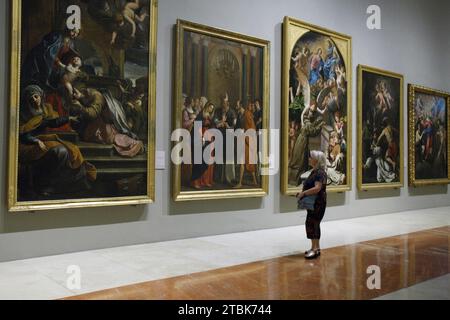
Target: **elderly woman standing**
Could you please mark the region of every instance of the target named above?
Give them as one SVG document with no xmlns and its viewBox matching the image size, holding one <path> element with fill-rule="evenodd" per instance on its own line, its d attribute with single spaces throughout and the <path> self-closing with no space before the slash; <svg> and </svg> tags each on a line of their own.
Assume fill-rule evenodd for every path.
<svg viewBox="0 0 450 320">
<path fill-rule="evenodd" d="M 303 184 L 303 191 L 297 194 L 298 199 L 308 196 L 317 195 L 314 206 L 314 210 L 308 210 L 305 226 L 306 228 L 307 238 L 310 239 L 312 244 L 311 249 L 305 252 L 305 259 L 314 259 L 320 256 L 320 243 L 319 243 L 321 236 L 320 224 L 324 216 L 326 208 L 326 198 L 327 200 L 326 191 L 327 180 L 326 167 L 326 158 L 324 153 L 320 151 L 310 151 L 309 163 L 313 168 L 313 169 L 310 175 Z"/>
</svg>

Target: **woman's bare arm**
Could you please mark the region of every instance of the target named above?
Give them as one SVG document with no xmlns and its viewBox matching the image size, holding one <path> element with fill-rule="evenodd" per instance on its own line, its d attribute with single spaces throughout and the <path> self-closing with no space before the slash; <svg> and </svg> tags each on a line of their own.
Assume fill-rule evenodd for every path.
<svg viewBox="0 0 450 320">
<path fill-rule="evenodd" d="M 303 196 L 309 196 L 318 194 L 321 190 L 323 185 L 322 186 L 322 182 L 317 181 L 316 183 L 315 181 L 315 186 L 313 188 L 306 190 L 303 192 L 302 193 Z"/>
</svg>

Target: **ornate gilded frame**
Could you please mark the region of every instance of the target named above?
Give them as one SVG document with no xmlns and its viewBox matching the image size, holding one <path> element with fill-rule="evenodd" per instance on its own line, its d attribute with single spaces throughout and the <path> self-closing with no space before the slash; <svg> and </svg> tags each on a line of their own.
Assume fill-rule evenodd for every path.
<svg viewBox="0 0 450 320">
<path fill-rule="evenodd" d="M 178 19 L 175 28 L 175 64 L 173 86 L 173 122 L 172 126 L 174 130 L 180 128 L 182 117 L 182 112 L 179 108 L 183 103 L 182 91 L 183 79 L 183 61 L 184 33 L 185 31 L 198 33 L 204 35 L 258 47 L 262 48 L 264 57 L 263 68 L 263 118 L 262 128 L 267 130 L 269 129 L 270 89 L 270 42 L 262 39 L 222 29 L 212 27 Z M 261 175 L 261 187 L 252 189 L 236 189 L 212 190 L 186 191 L 181 191 L 181 165 L 172 164 L 172 196 L 174 201 L 178 202 L 185 201 L 208 200 L 242 198 L 254 198 L 267 196 L 269 187 L 269 177 L 266 175 Z M 262 153 L 264 158 L 267 159 L 269 147 L 268 138 L 264 143 Z M 263 169 L 269 166 L 262 163 Z"/>
<path fill-rule="evenodd" d="M 364 65 L 358 65 L 358 72 L 358 115 L 357 142 L 358 140 L 357 157 L 357 175 L 358 190 L 363 191 L 389 189 L 396 189 L 404 187 L 404 123 L 404 79 L 403 75 L 388 71 Z M 400 181 L 393 183 L 378 183 L 364 184 L 362 180 L 362 129 L 363 113 L 362 115 L 363 107 L 363 72 L 369 72 L 375 74 L 398 79 L 400 82 L 399 95 L 400 93 L 399 106 L 399 148 L 400 162 L 399 175 Z"/>
<path fill-rule="evenodd" d="M 283 43 L 282 66 L 282 122 L 281 141 L 282 145 L 281 150 L 281 192 L 285 195 L 294 195 L 298 193 L 298 187 L 290 187 L 288 181 L 289 167 L 288 169 L 289 156 L 288 146 L 289 120 L 289 78 L 290 56 L 293 49 L 298 39 L 307 32 L 313 31 L 323 35 L 328 36 L 338 45 L 346 65 L 347 91 L 347 149 L 346 160 L 347 166 L 346 185 L 332 186 L 327 187 L 328 192 L 340 193 L 352 190 L 352 80 L 352 39 L 350 36 L 308 23 L 286 16 L 283 23 Z"/>
<path fill-rule="evenodd" d="M 449 159 L 450 155 L 450 148 L 449 144 L 450 138 L 450 111 L 449 107 L 450 103 L 450 93 L 425 87 L 420 85 L 408 84 L 408 141 L 409 159 L 408 157 L 409 169 L 409 186 L 414 187 L 433 185 L 443 185 L 450 184 L 450 163 Z M 416 93 L 420 93 L 443 97 L 446 102 L 447 124 L 447 163 L 448 167 L 447 178 L 443 179 L 416 179 L 415 156 L 415 110 L 414 106 Z"/>
<path fill-rule="evenodd" d="M 20 59 L 21 45 L 22 0 L 15 0 L 11 2 L 11 42 L 10 67 L 10 112 L 9 143 L 8 168 L 8 211 L 13 212 L 35 211 L 59 209 L 80 208 L 86 208 L 106 206 L 114 206 L 137 205 L 153 203 L 155 199 L 155 188 L 154 184 L 155 172 L 155 126 L 156 104 L 156 60 L 158 13 L 158 0 L 150 0 L 149 63 L 149 81 L 148 136 L 149 146 L 147 152 L 147 194 L 144 196 L 107 198 L 56 200 L 24 202 L 18 201 L 17 197 L 18 169 L 18 151 L 19 143 L 18 139 L 19 121 L 20 81 Z"/>
</svg>

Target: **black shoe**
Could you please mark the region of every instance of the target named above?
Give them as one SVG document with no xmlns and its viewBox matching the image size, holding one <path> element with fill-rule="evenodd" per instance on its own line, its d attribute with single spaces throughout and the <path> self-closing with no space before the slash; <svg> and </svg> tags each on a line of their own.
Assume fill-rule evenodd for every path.
<svg viewBox="0 0 450 320">
<path fill-rule="evenodd" d="M 315 259 L 319 257 L 321 253 L 320 254 L 320 249 L 316 250 L 312 250 L 308 251 L 305 255 L 305 259 L 306 259 L 310 260 Z"/>
</svg>

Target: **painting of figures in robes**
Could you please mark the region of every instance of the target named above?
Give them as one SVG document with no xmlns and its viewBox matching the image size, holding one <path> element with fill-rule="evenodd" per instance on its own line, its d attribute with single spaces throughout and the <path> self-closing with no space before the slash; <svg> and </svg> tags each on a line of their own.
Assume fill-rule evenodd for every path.
<svg viewBox="0 0 450 320">
<path fill-rule="evenodd" d="M 359 190 L 391 188 L 399 188 L 403 186 L 403 99 L 403 76 L 387 71 L 360 65 L 358 69 L 358 186 Z"/>
<path fill-rule="evenodd" d="M 450 183 L 449 148 L 448 142 L 449 134 L 449 112 L 448 108 L 450 100 L 450 94 L 440 91 L 414 85 L 409 85 L 409 181 L 411 186 L 417 186 L 437 184 L 446 184 Z"/>
<path fill-rule="evenodd" d="M 176 27 L 177 38 L 176 48 L 174 108 L 174 130 L 180 129 L 190 137 L 183 140 L 185 148 L 177 154 L 183 157 L 179 163 L 175 162 L 173 166 L 173 197 L 175 201 L 254 197 L 261 197 L 267 195 L 268 185 L 268 178 L 263 171 L 263 158 L 267 151 L 262 132 L 268 128 L 269 106 L 268 84 L 269 80 L 269 45 L 267 41 L 186 21 L 178 20 Z M 180 141 L 172 139 L 178 146 Z"/>
<path fill-rule="evenodd" d="M 310 25 L 286 16 L 283 26 L 284 31 L 283 82 L 283 126 L 282 137 L 283 141 L 282 154 L 282 190 L 284 194 L 292 195 L 297 193 L 301 184 L 306 180 L 312 170 L 308 163 L 310 151 L 321 151 L 325 154 L 327 162 L 327 183 L 329 191 L 345 191 L 351 188 L 351 50 L 351 38 L 316 26 Z"/>
<path fill-rule="evenodd" d="M 156 0 L 112 0 L 94 1 L 72 0 L 21 0 L 11 2 L 13 15 L 12 30 L 19 31 L 12 34 L 11 99 L 11 137 L 9 162 L 9 207 L 11 211 L 39 210 L 65 208 L 149 203 L 153 200 L 154 124 L 154 79 L 156 19 Z"/>
</svg>

